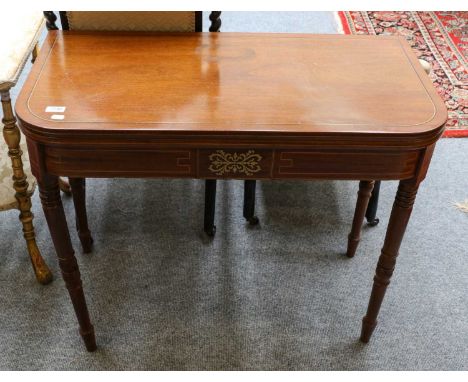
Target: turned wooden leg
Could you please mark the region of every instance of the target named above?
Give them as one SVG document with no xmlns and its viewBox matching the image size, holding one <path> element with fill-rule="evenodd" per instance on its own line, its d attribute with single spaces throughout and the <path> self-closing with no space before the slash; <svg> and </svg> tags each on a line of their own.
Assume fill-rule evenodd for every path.
<svg viewBox="0 0 468 382">
<path fill-rule="evenodd" d="M 71 299 L 79 324 L 79 330 L 88 351 L 94 351 L 96 348 L 94 329 L 90 321 L 89 315 L 82 286 L 79 269 L 74 253 L 60 195 L 57 177 L 46 174 L 42 174 L 38 180 L 41 200 L 44 212 L 56 252 L 58 257 L 60 269 Z"/>
<path fill-rule="evenodd" d="M 244 197 L 243 214 L 244 218 L 248 221 L 250 225 L 256 225 L 259 223 L 259 219 L 254 215 L 255 209 L 255 200 L 256 180 L 245 180 L 244 185 Z"/>
<path fill-rule="evenodd" d="M 220 14 L 221 16 L 221 11 L 212 11 L 209 16 L 209 18 L 211 22 L 209 29 L 210 32 L 219 32 L 221 25 L 221 21 Z"/>
<path fill-rule="evenodd" d="M 207 235 L 211 237 L 215 235 L 216 231 L 216 227 L 214 224 L 215 213 L 216 197 L 216 191 L 217 181 L 212 179 L 207 179 L 205 183 L 205 200 L 204 223 L 204 230 Z"/>
<path fill-rule="evenodd" d="M 384 243 L 377 266 L 372 290 L 366 315 L 363 319 L 361 335 L 360 340 L 365 343 L 368 342 L 377 324 L 377 317 L 387 288 L 394 270 L 398 253 L 412 210 L 418 187 L 418 183 L 411 180 L 405 180 L 400 182 L 394 204 L 392 209 Z"/>
<path fill-rule="evenodd" d="M 86 207 L 86 195 L 85 191 L 86 187 L 85 180 L 84 178 L 69 178 L 70 185 L 72 190 L 73 203 L 74 203 L 76 219 L 76 225 L 78 232 L 78 234 L 82 247 L 84 253 L 90 253 L 93 241 L 88 225 Z"/>
<path fill-rule="evenodd" d="M 380 187 L 381 181 L 375 181 L 374 187 L 372 193 L 366 212 L 366 219 L 368 223 L 369 226 L 375 226 L 379 223 L 379 219 L 376 216 L 378 205 L 379 195 L 380 191 Z"/>
<path fill-rule="evenodd" d="M 374 185 L 374 181 L 360 181 L 357 201 L 351 231 L 348 237 L 348 244 L 347 251 L 346 255 L 350 258 L 354 256 L 358 245 L 360 240 L 361 228 L 363 223 L 366 210 Z"/>
<path fill-rule="evenodd" d="M 31 211 L 31 199 L 28 190 L 28 185 L 25 173 L 23 172 L 22 152 L 20 148 L 20 141 L 21 137 L 20 132 L 16 124 L 16 119 L 13 112 L 9 92 L 2 92 L 1 95 L 2 108 L 4 117 L 2 121 L 4 125 L 3 132 L 4 138 L 9 149 L 8 154 L 11 159 L 13 171 L 13 185 L 16 192 L 15 196 L 18 202 L 20 213 L 19 217 L 23 227 L 23 232 L 27 245 L 28 251 L 37 280 L 42 284 L 47 284 L 52 281 L 53 277 L 51 272 L 42 257 L 38 248 L 35 238 L 35 233 L 33 223 L 33 215 Z"/>
</svg>

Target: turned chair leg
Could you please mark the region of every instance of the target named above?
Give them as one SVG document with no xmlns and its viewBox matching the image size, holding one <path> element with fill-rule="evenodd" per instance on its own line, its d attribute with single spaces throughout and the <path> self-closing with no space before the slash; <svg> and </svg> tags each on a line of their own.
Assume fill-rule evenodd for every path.
<svg viewBox="0 0 468 382">
<path fill-rule="evenodd" d="M 361 228 L 363 223 L 366 210 L 374 185 L 374 181 L 360 181 L 357 201 L 351 231 L 348 237 L 348 244 L 347 251 L 346 255 L 350 258 L 354 256 L 358 245 L 360 240 Z"/>
<path fill-rule="evenodd" d="M 379 196 L 380 188 L 381 181 L 375 181 L 375 182 L 371 197 L 369 201 L 365 216 L 369 226 L 375 226 L 379 223 L 379 219 L 376 216 L 378 205 Z"/>
<path fill-rule="evenodd" d="M 78 234 L 82 247 L 84 253 L 90 253 L 92 248 L 93 240 L 88 225 L 86 206 L 86 184 L 84 178 L 69 178 L 72 194 L 73 201 L 75 209 L 76 221 L 76 226 Z M 59 182 L 60 185 L 60 179 Z"/>
<path fill-rule="evenodd" d="M 41 255 L 35 239 L 35 233 L 33 223 L 33 215 L 31 211 L 31 196 L 28 192 L 28 185 L 25 173 L 23 172 L 22 152 L 20 148 L 20 141 L 21 137 L 12 108 L 9 91 L 7 91 L 1 93 L 1 98 L 3 113 L 4 117 L 2 121 L 4 125 L 3 132 L 4 138 L 9 149 L 8 154 L 12 161 L 14 188 L 17 194 L 15 194 L 20 212 L 20 220 L 23 226 L 23 232 L 27 245 L 28 251 L 37 280 L 42 284 L 47 284 L 52 281 L 53 277 L 51 272 Z"/>
<path fill-rule="evenodd" d="M 42 206 L 57 255 L 63 278 L 71 299 L 79 325 L 79 331 L 84 341 L 88 351 L 94 351 L 96 348 L 94 329 L 91 323 L 83 290 L 79 269 L 71 242 L 67 223 L 64 212 L 59 189 L 57 177 L 47 174 L 42 174 L 37 175 Z"/>
<path fill-rule="evenodd" d="M 244 196 L 243 213 L 243 217 L 248 221 L 250 225 L 257 225 L 259 222 L 259 218 L 254 215 L 255 209 L 255 200 L 256 184 L 256 180 L 245 180 L 244 185 Z"/>
<path fill-rule="evenodd" d="M 207 235 L 211 237 L 215 235 L 216 231 L 216 227 L 214 224 L 215 215 L 216 195 L 216 191 L 217 181 L 213 179 L 207 179 L 205 182 L 205 199 L 204 222 L 204 230 Z"/>
</svg>

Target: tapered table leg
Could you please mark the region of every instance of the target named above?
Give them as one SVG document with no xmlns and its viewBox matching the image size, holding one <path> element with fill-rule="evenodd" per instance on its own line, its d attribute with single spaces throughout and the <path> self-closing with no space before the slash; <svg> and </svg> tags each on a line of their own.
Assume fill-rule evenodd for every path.
<svg viewBox="0 0 468 382">
<path fill-rule="evenodd" d="M 58 182 L 58 177 L 42 173 L 38 180 L 41 201 L 49 229 L 58 258 L 63 278 L 71 299 L 79 324 L 79 330 L 88 351 L 94 351 L 96 348 L 94 329 L 91 323 L 83 290 L 78 266 L 71 243 L 69 232 L 62 204 Z"/>
<path fill-rule="evenodd" d="M 243 216 L 251 225 L 255 225 L 259 223 L 259 219 L 254 215 L 255 211 L 255 198 L 256 184 L 256 180 L 245 180 L 244 185 L 244 195 Z"/>
<path fill-rule="evenodd" d="M 86 206 L 86 184 L 84 178 L 69 178 L 70 185 L 72 190 L 73 203 L 74 203 L 76 219 L 76 223 L 78 234 L 82 247 L 84 253 L 90 253 L 93 241 L 88 225 Z"/>
<path fill-rule="evenodd" d="M 205 233 L 209 236 L 214 236 L 216 232 L 216 227 L 214 224 L 215 215 L 216 195 L 216 191 L 217 181 L 214 179 L 207 179 L 205 182 L 205 199 L 204 222 L 204 229 Z"/>
<path fill-rule="evenodd" d="M 355 253 L 360 240 L 361 230 L 369 200 L 371 196 L 372 190 L 374 186 L 374 181 L 360 181 L 357 201 L 351 231 L 348 237 L 348 244 L 346 256 L 353 257 Z"/>
<path fill-rule="evenodd" d="M 387 288 L 393 273 L 398 253 L 412 210 L 419 184 L 413 180 L 400 181 L 395 201 L 392 209 L 384 243 L 377 265 L 374 281 L 367 312 L 363 320 L 360 340 L 365 343 L 368 342 L 377 324 L 377 317 Z"/>
</svg>

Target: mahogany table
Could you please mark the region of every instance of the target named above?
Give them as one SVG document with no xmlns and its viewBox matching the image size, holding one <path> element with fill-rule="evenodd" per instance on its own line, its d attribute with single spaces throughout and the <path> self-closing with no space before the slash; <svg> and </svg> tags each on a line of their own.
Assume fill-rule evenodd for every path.
<svg viewBox="0 0 468 382">
<path fill-rule="evenodd" d="M 83 179 L 87 177 L 165 177 L 219 179 L 360 179 L 360 190 L 348 255 L 353 256 L 364 213 L 373 180 L 400 180 L 383 247 L 377 266 L 368 309 L 362 324 L 361 340 L 367 343 L 376 325 L 378 312 L 391 277 L 419 184 L 425 177 L 434 147 L 444 128 L 446 109 L 407 43 L 400 37 L 286 34 L 206 33 L 188 34 L 94 33 L 54 31 L 50 32 L 16 104 L 17 115 L 27 140 L 33 173 L 37 178 L 43 207 L 64 279 L 78 319 L 81 334 L 89 352 L 97 347 L 59 193 L 58 176 L 70 176 L 74 189 L 80 238 L 85 249 L 90 250 L 91 238 L 86 222 Z"/>
</svg>

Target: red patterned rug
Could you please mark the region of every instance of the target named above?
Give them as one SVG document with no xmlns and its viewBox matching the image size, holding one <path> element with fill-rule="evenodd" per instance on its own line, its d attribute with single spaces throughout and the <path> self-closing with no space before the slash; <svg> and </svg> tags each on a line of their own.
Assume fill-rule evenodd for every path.
<svg viewBox="0 0 468 382">
<path fill-rule="evenodd" d="M 468 49 L 468 12 L 457 11 L 449 12 L 391 11 L 378 12 L 368 11 L 346 11 L 338 13 L 343 33 L 348 34 L 396 34 L 406 37 L 418 57 L 430 63 L 431 67 L 430 76 L 438 92 L 444 100 L 448 109 L 448 120 L 446 126 L 445 137 L 468 137 L 468 67 L 467 63 Z"/>
</svg>

